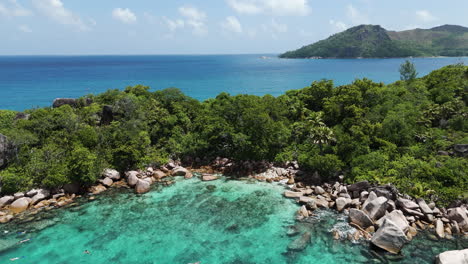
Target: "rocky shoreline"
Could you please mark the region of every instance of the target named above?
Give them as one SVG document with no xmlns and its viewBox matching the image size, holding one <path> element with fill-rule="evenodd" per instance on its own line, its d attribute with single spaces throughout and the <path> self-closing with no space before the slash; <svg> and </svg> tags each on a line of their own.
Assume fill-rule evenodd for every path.
<svg viewBox="0 0 468 264">
<path fill-rule="evenodd" d="M 460 204 L 452 208 L 438 208 L 434 202 L 427 202 L 422 199 L 416 199 L 400 193 L 391 185 L 375 186 L 365 181 L 347 185 L 342 183 L 344 177 L 339 175 L 337 183 L 305 184 L 301 179 L 307 173 L 300 170 L 296 161 L 278 166 L 268 162 L 253 162 L 249 161 L 238 163 L 225 159 L 218 158 L 209 165 L 182 167 L 180 162 L 171 162 L 159 168 L 148 167 L 144 170 L 128 171 L 122 174 L 113 169 L 105 169 L 98 183 L 84 190 L 77 185 L 69 184 L 58 190 L 35 189 L 0 198 L 0 223 L 7 223 L 18 217 L 36 214 L 43 210 L 50 210 L 72 205 L 76 199 L 87 195 L 87 199 L 94 200 L 95 196 L 111 188 L 132 188 L 138 194 L 149 192 L 153 184 L 168 186 L 174 183 L 172 176 L 181 176 L 187 179 L 192 178 L 196 172 L 202 181 L 212 181 L 220 178 L 215 174 L 234 175 L 246 175 L 259 181 L 276 182 L 286 185 L 287 189 L 283 195 L 287 198 L 295 200 L 300 206 L 296 217 L 297 221 L 305 221 L 314 215 L 314 211 L 320 208 L 333 209 L 348 216 L 350 225 L 356 229 L 352 234 L 341 234 L 339 230 L 332 230 L 332 236 L 336 239 L 347 239 L 355 241 L 369 241 L 372 246 L 393 254 L 398 254 L 404 245 L 409 242 L 422 230 L 433 232 L 432 239 L 454 239 L 458 237 L 468 238 L 468 204 Z M 466 263 L 461 261 L 468 259 L 468 249 L 458 251 L 448 251 L 436 257 L 438 263 Z M 306 248 L 311 241 L 310 233 L 305 232 L 301 234 L 292 234 L 298 236 L 287 248 L 291 251 L 300 251 Z M 317 180 L 318 175 L 308 175 L 308 179 Z"/>
</svg>

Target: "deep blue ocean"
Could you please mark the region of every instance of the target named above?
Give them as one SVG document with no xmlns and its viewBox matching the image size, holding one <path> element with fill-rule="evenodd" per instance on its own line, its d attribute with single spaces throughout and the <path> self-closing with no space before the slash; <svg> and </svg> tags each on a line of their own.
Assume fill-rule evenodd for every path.
<svg viewBox="0 0 468 264">
<path fill-rule="evenodd" d="M 34 107 L 50 106 L 54 98 L 62 97 L 78 97 L 92 93 L 96 94 L 112 88 L 122 89 L 127 86 L 139 84 L 147 85 L 154 89 L 173 87 L 180 88 L 184 93 L 200 100 L 214 97 L 223 91 L 234 95 L 246 93 L 257 95 L 269 94 L 277 96 L 288 90 L 303 88 L 315 80 L 332 79 L 337 84 L 351 83 L 354 79 L 366 77 L 378 82 L 390 83 L 399 79 L 398 67 L 405 59 L 349 59 L 303 60 L 277 59 L 274 55 L 268 55 L 270 59 L 261 59 L 261 55 L 182 55 L 152 56 L 142 55 L 140 56 L 0 56 L 0 109 L 22 110 Z M 418 58 L 412 59 L 416 66 L 420 76 L 443 66 L 456 63 L 468 63 L 468 57 L 462 58 Z"/>
</svg>

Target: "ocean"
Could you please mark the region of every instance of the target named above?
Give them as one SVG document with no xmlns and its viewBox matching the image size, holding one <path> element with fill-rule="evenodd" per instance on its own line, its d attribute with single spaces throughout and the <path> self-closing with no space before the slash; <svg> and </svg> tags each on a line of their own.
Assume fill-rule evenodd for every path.
<svg viewBox="0 0 468 264">
<path fill-rule="evenodd" d="M 212 98 L 222 92 L 227 92 L 233 95 L 245 93 L 259 95 L 270 94 L 276 96 L 283 94 L 287 90 L 303 88 L 316 80 L 331 79 L 338 85 L 347 84 L 358 78 L 368 78 L 378 82 L 390 83 L 399 79 L 399 66 L 406 59 L 326 59 L 316 60 L 296 59 L 279 59 L 274 55 L 169 55 L 163 56 L 155 55 L 125 56 L 0 56 L 0 109 L 21 110 L 32 108 L 50 106 L 55 98 L 74 98 L 89 94 L 96 94 L 111 89 L 123 89 L 128 86 L 140 84 L 150 86 L 153 90 L 174 87 L 181 89 L 185 94 L 200 100 Z M 421 77 L 431 71 L 450 64 L 461 63 L 468 63 L 468 57 L 460 58 L 416 58 L 412 59 Z"/>
</svg>

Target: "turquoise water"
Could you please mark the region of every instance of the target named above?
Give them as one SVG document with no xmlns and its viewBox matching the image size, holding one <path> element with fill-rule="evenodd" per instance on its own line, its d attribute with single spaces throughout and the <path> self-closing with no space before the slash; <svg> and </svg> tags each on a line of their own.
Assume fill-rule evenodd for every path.
<svg viewBox="0 0 468 264">
<path fill-rule="evenodd" d="M 223 180 L 207 183 L 195 179 L 187 180 L 177 179 L 175 186 L 160 188 L 155 187 L 152 192 L 139 196 L 128 191 L 116 190 L 105 193 L 93 201 L 70 208 L 50 211 L 40 216 L 41 219 L 23 223 L 6 224 L 0 227 L 0 263 L 7 263 L 9 258 L 25 256 L 14 263 L 184 263 L 191 263 L 199 261 L 203 264 L 226 263 L 239 264 L 262 263 L 377 263 L 388 262 L 388 258 L 371 256 L 367 246 L 346 241 L 334 241 L 330 233 L 330 229 L 339 229 L 346 233 L 350 230 L 345 216 L 336 214 L 331 211 L 318 211 L 316 215 L 307 222 L 296 223 L 293 217 L 298 208 L 294 202 L 282 197 L 283 188 L 273 184 Z M 405 248 L 403 259 L 396 259 L 405 263 L 432 263 L 434 255 L 445 250 L 468 246 L 467 241 L 437 242 L 422 237 Z M 312 243 L 302 252 L 287 252 L 287 245 L 296 238 L 287 235 L 288 230 L 294 223 L 301 232 L 308 231 L 312 233 Z M 29 237 L 31 241 L 18 245 L 14 243 Z M 83 250 L 89 250 L 91 254 L 84 254 Z M 17 234 L 21 231 L 28 231 L 24 234 Z"/>
<path fill-rule="evenodd" d="M 272 55 L 270 59 L 260 59 L 260 55 L 231 55 L 180 56 L 0 56 L 0 109 L 22 110 L 34 107 L 50 106 L 53 100 L 58 97 L 78 97 L 91 93 L 97 93 L 116 88 L 122 89 L 127 86 L 141 84 L 150 86 L 154 89 L 173 87 L 179 88 L 188 95 L 200 100 L 214 97 L 223 91 L 234 95 L 245 93 L 257 95 L 270 94 L 276 96 L 283 94 L 286 90 L 303 88 L 315 80 L 332 79 L 338 85 L 351 83 L 354 79 L 367 77 L 377 82 L 391 83 L 399 79 L 398 67 L 405 59 L 349 59 L 299 60 L 279 59 Z M 468 63 L 468 57 L 462 58 L 416 58 L 412 60 L 421 76 L 446 65 L 457 63 Z"/>
</svg>

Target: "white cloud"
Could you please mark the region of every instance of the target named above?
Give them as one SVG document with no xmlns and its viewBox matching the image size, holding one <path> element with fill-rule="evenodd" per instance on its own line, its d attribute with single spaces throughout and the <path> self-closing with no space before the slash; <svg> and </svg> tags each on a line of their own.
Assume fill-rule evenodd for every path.
<svg viewBox="0 0 468 264">
<path fill-rule="evenodd" d="M 341 32 L 347 29 L 348 27 L 344 22 L 340 21 L 330 20 L 329 22 L 332 27 L 333 27 L 333 31 L 334 33 Z"/>
<path fill-rule="evenodd" d="M 224 30 L 236 33 L 242 33 L 243 31 L 242 25 L 241 24 L 237 18 L 233 16 L 228 16 L 221 24 L 221 25 Z"/>
<path fill-rule="evenodd" d="M 166 23 L 170 31 L 174 31 L 180 28 L 184 28 L 185 24 L 185 21 L 181 19 L 173 20 L 169 19 L 165 17 L 163 17 L 164 22 Z"/>
<path fill-rule="evenodd" d="M 27 33 L 31 33 L 32 31 L 30 27 L 26 25 L 21 25 L 17 27 L 19 28 L 18 29 L 22 32 Z"/>
<path fill-rule="evenodd" d="M 136 16 L 130 9 L 126 8 L 125 9 L 121 8 L 115 8 L 112 12 L 112 17 L 113 15 L 114 19 L 118 20 L 123 23 L 127 24 L 131 24 L 136 22 L 137 21 L 137 17 Z"/>
<path fill-rule="evenodd" d="M 256 3 L 252 2 L 244 2 L 237 0 L 228 0 L 228 5 L 237 12 L 243 14 L 257 14 L 262 12 L 262 8 L 259 7 Z"/>
<path fill-rule="evenodd" d="M 286 24 L 283 24 L 279 23 L 274 19 L 272 19 L 270 23 L 266 24 L 263 24 L 262 27 L 263 31 L 271 34 L 272 38 L 277 39 L 279 34 L 288 32 L 288 28 Z"/>
<path fill-rule="evenodd" d="M 419 10 L 417 11 L 416 12 L 416 17 L 421 21 L 425 22 L 429 22 L 437 20 L 437 19 L 438 18 L 433 15 L 427 10 Z"/>
<path fill-rule="evenodd" d="M 201 11 L 194 7 L 188 6 L 183 6 L 179 8 L 179 12 L 182 16 L 186 18 L 184 21 L 184 25 L 186 25 L 192 28 L 192 33 L 195 35 L 201 36 L 207 34 L 207 31 L 205 23 L 206 17 L 207 17 L 205 13 Z M 179 23 L 180 26 L 180 22 L 176 22 Z"/>
<path fill-rule="evenodd" d="M 228 5 L 237 12 L 241 14 L 251 14 L 266 13 L 270 13 L 274 15 L 285 16 L 298 16 L 296 15 L 303 16 L 309 14 L 311 9 L 308 4 L 308 0 L 227 0 Z"/>
<path fill-rule="evenodd" d="M 352 5 L 351 4 L 347 6 L 347 15 L 348 17 L 351 21 L 353 25 L 365 24 L 369 24 L 369 20 L 366 15 L 363 14 L 357 9 Z"/>
<path fill-rule="evenodd" d="M 64 25 L 68 25 L 73 26 L 79 30 L 83 31 L 91 29 L 84 23 L 81 18 L 69 10 L 65 8 L 61 0 L 33 0 L 33 3 L 36 8 L 45 15 L 57 22 Z"/>
<path fill-rule="evenodd" d="M 29 16 L 33 13 L 29 10 L 24 8 L 24 7 L 17 3 L 17 0 L 10 0 L 6 1 L 0 1 L 0 16 L 9 17 L 20 17 Z"/>
<path fill-rule="evenodd" d="M 200 21 L 206 19 L 206 15 L 205 13 L 198 10 L 197 8 L 188 6 L 184 6 L 179 8 L 179 13 L 183 16 L 190 20 Z"/>
</svg>

